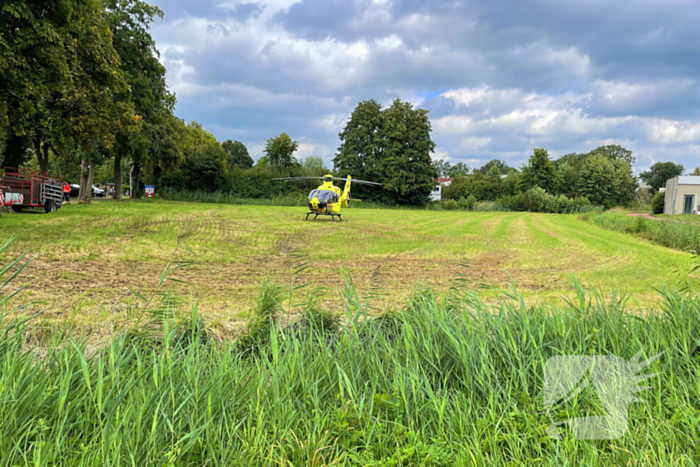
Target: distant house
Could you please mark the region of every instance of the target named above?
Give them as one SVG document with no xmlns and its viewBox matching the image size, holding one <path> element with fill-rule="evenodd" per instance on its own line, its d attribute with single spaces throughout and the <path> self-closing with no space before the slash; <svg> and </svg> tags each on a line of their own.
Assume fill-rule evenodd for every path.
<svg viewBox="0 0 700 467">
<path fill-rule="evenodd" d="M 440 201 L 442 198 L 442 194 L 443 188 L 450 185 L 452 178 L 442 178 L 442 177 L 438 179 L 438 183 L 431 194 L 431 201 Z"/>
<path fill-rule="evenodd" d="M 678 176 L 667 181 L 665 193 L 664 214 L 674 215 L 675 214 L 700 214 L 700 176 Z"/>
</svg>

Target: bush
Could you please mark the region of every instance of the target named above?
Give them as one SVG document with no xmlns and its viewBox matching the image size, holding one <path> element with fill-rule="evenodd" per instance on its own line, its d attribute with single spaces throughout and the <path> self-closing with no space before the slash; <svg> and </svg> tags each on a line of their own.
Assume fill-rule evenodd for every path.
<svg viewBox="0 0 700 467">
<path fill-rule="evenodd" d="M 443 209 L 448 210 L 458 210 L 460 206 L 459 206 L 458 202 L 452 199 L 450 199 L 443 202 Z"/>
<path fill-rule="evenodd" d="M 557 196 L 552 195 L 540 188 L 534 188 L 523 193 L 512 196 L 507 196 L 499 199 L 498 203 L 504 206 L 505 210 L 516 211 L 545 212 L 543 213 L 577 213 L 594 209 L 589 200 L 585 197 L 569 198 L 562 194 Z"/>
<path fill-rule="evenodd" d="M 204 157 L 193 157 L 187 161 L 181 169 L 172 173 L 162 175 L 159 182 L 159 188 L 166 187 L 190 191 L 200 190 L 208 192 L 214 192 L 228 189 L 228 182 L 225 175 L 222 164 L 214 158 Z"/>
<path fill-rule="evenodd" d="M 665 194 L 659 191 L 652 199 L 651 204 L 653 214 L 661 214 L 664 212 Z"/>
<path fill-rule="evenodd" d="M 545 201 L 545 197 L 549 195 L 545 190 L 539 187 L 535 187 L 526 191 L 523 195 L 524 206 L 525 206 L 527 211 L 534 212 L 543 212 Z"/>
<path fill-rule="evenodd" d="M 642 216 L 636 216 L 631 224 L 625 225 L 625 232 L 630 233 L 639 234 L 648 231 L 648 227 L 647 220 Z"/>
<path fill-rule="evenodd" d="M 465 210 L 469 211 L 473 210 L 475 205 L 477 201 L 475 196 L 472 194 L 466 198 L 462 198 L 458 201 L 459 207 L 461 210 Z"/>
</svg>

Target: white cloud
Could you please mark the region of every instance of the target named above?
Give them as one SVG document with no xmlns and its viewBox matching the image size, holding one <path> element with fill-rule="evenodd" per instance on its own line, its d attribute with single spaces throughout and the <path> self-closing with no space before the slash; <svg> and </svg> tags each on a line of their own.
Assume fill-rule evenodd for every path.
<svg viewBox="0 0 700 467">
<path fill-rule="evenodd" d="M 574 94 L 568 93 L 551 96 L 533 93 L 526 93 L 518 89 L 492 90 L 488 86 L 469 89 L 459 89 L 446 92 L 441 95 L 451 100 L 459 107 L 471 108 L 476 115 L 451 115 L 440 118 L 435 123 L 436 131 L 451 134 L 459 134 L 480 133 L 493 130 L 511 130 L 523 135 L 544 136 L 560 134 L 593 134 L 606 132 L 613 128 L 635 120 L 633 116 L 617 117 L 602 117 L 589 115 L 586 111 L 590 101 L 590 94 Z"/>
<path fill-rule="evenodd" d="M 453 134 L 465 134 L 477 131 L 477 127 L 473 119 L 467 116 L 463 116 L 449 115 L 451 116 L 446 116 L 433 121 L 433 127 L 436 133 Z"/>
<path fill-rule="evenodd" d="M 587 54 L 582 54 L 574 47 L 569 47 L 571 48 L 561 50 L 549 49 L 548 53 L 542 55 L 541 60 L 547 62 L 558 64 L 572 72 L 579 75 L 585 75 L 589 73 L 591 64 L 590 58 Z"/>
<path fill-rule="evenodd" d="M 436 161 L 438 160 L 449 161 L 450 159 L 448 152 L 444 151 L 435 151 L 435 152 L 431 154 L 431 156 L 432 160 Z"/>
<path fill-rule="evenodd" d="M 310 143 L 299 143 L 297 150 L 293 155 L 298 159 L 305 158 L 309 156 L 319 156 L 323 157 L 331 155 L 331 150 L 327 147 L 323 145 Z"/>
<path fill-rule="evenodd" d="M 329 114 L 315 120 L 315 125 L 325 131 L 330 132 L 335 134 L 340 132 L 344 126 L 350 115 L 343 113 L 337 113 L 335 114 Z"/>
<path fill-rule="evenodd" d="M 700 141 L 700 123 L 693 123 L 686 121 L 675 121 L 663 119 L 649 121 L 650 133 L 650 140 L 663 144 L 676 143 L 682 143 Z"/>
<path fill-rule="evenodd" d="M 462 140 L 459 145 L 459 149 L 464 150 L 476 150 L 481 149 L 488 145 L 491 141 L 493 137 L 487 136 L 485 137 L 470 137 Z"/>
</svg>

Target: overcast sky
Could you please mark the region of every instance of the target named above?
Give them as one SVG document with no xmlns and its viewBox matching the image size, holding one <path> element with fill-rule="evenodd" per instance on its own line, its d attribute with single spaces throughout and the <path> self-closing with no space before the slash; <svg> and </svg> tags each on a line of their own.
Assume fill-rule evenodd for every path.
<svg viewBox="0 0 700 467">
<path fill-rule="evenodd" d="M 301 143 L 297 156 L 321 155 L 329 165 L 339 143 L 338 133 L 357 103 L 372 98 L 386 105 L 397 97 L 429 110 L 436 146 L 434 157 L 477 167 L 495 157 L 519 168 L 536 147 L 546 147 L 555 158 L 570 152 L 585 152 L 603 144 L 619 144 L 635 152 L 637 173 L 656 161 L 674 160 L 689 169 L 700 165 L 700 2 L 696 0 L 528 0 L 435 1 L 425 0 L 264 0 L 256 1 L 154 0 L 165 11 L 165 18 L 152 26 L 172 90 L 177 94 L 177 116 L 198 121 L 221 140 L 232 139 L 244 142 L 255 159 L 260 157 L 265 138 L 284 132 Z"/>
</svg>

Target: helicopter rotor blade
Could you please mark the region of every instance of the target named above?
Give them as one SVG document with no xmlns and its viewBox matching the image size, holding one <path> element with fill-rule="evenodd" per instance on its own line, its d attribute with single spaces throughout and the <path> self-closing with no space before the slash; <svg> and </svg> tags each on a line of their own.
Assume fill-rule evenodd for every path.
<svg viewBox="0 0 700 467">
<path fill-rule="evenodd" d="M 292 177 L 274 178 L 270 180 L 283 181 L 287 181 L 310 180 L 335 180 L 348 182 L 347 178 L 315 176 L 317 177 Z M 374 186 L 381 186 L 381 184 L 379 183 L 367 181 L 362 180 L 350 179 L 350 182 L 353 183 L 364 184 Z"/>
<path fill-rule="evenodd" d="M 364 184 L 368 185 L 377 186 L 381 186 L 381 184 L 379 183 L 361 180 L 353 179 L 351 178 L 349 181 L 352 183 Z M 332 177 L 330 178 L 334 180 L 344 181 L 348 182 L 348 179 L 344 178 Z"/>
<path fill-rule="evenodd" d="M 326 177 L 286 177 L 282 178 L 273 178 L 270 180 L 287 181 L 308 180 L 317 179 L 326 179 Z"/>
</svg>

